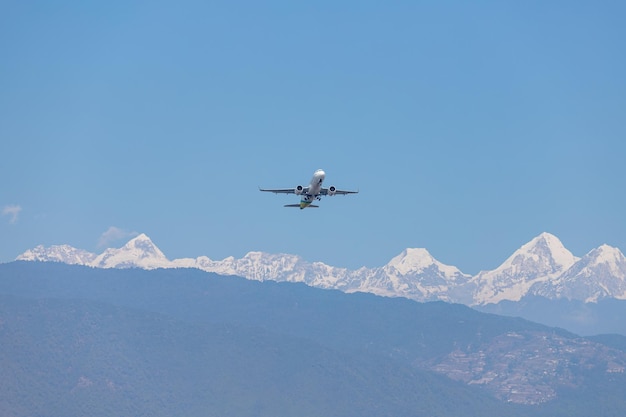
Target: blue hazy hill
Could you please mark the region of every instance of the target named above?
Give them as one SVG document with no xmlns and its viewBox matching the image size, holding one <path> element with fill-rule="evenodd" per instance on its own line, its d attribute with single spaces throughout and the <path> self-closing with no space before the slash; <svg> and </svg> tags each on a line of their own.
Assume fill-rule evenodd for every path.
<svg viewBox="0 0 626 417">
<path fill-rule="evenodd" d="M 456 350 L 488 345 L 504 334 L 529 334 L 533 332 L 558 336 L 560 342 L 579 339 L 573 334 L 523 320 L 478 312 L 461 305 L 426 303 L 316 289 L 298 284 L 252 281 L 191 270 L 106 270 L 60 264 L 16 262 L 0 265 L 2 367 L 4 376 L 1 404 L 12 415 L 97 415 L 128 414 L 137 415 L 274 415 L 338 415 L 345 416 L 414 415 L 467 416 L 490 415 L 525 416 L 624 415 L 626 387 L 623 375 L 583 371 L 574 376 L 584 383 L 568 388 L 560 387 L 556 399 L 538 406 L 521 406 L 499 401 L 487 390 L 457 382 L 424 369 L 424 364 L 435 363 Z"/>
</svg>

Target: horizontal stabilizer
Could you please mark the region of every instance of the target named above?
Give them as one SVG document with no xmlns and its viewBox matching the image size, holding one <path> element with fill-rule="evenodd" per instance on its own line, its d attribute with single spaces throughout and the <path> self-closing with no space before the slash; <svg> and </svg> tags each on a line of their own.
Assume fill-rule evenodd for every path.
<svg viewBox="0 0 626 417">
<path fill-rule="evenodd" d="M 290 207 L 301 208 L 300 204 L 287 204 L 289 205 L 284 205 L 284 207 Z M 318 208 L 319 206 L 311 204 L 309 205 L 305 207 L 307 207 Z"/>
</svg>

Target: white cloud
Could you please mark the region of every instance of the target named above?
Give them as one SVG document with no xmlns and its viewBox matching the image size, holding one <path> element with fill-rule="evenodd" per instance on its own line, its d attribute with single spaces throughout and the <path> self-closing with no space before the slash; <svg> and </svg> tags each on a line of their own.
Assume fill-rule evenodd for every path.
<svg viewBox="0 0 626 417">
<path fill-rule="evenodd" d="M 12 224 L 16 223 L 18 219 L 20 213 L 22 209 L 22 207 L 18 205 L 8 205 L 4 207 L 2 211 L 2 215 L 8 215 L 11 217 L 9 221 Z"/>
<path fill-rule="evenodd" d="M 139 234 L 136 232 L 132 232 L 124 230 L 114 226 L 110 226 L 100 237 L 98 243 L 98 247 L 106 247 L 113 242 L 123 239 L 131 238 L 136 236 Z"/>
</svg>

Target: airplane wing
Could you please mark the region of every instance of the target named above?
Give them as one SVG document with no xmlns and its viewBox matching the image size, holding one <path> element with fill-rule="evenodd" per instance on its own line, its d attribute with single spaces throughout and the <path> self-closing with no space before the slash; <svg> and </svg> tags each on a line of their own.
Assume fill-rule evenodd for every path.
<svg viewBox="0 0 626 417">
<path fill-rule="evenodd" d="M 296 194 L 296 189 L 294 188 L 274 189 L 261 189 L 261 188 L 258 190 L 265 192 L 272 192 L 278 194 Z M 308 187 L 304 187 L 302 190 L 301 194 L 306 194 L 308 191 Z"/>
<path fill-rule="evenodd" d="M 336 189 L 332 190 L 329 188 L 323 188 L 320 190 L 320 194 L 324 196 L 329 195 L 342 195 L 355 194 L 359 192 L 360 191 L 352 191 L 342 190 Z M 330 187 L 333 188 L 335 187 Z"/>
</svg>

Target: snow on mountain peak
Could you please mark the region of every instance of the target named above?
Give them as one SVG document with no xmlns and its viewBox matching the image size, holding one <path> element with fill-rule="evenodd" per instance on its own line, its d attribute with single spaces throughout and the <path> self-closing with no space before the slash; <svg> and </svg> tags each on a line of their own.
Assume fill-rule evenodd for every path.
<svg viewBox="0 0 626 417">
<path fill-rule="evenodd" d="M 623 281 L 626 281 L 626 259 L 620 250 L 605 244 L 595 249 L 594 249 L 584 256 L 575 268 L 571 268 L 573 273 L 575 271 L 577 275 L 582 275 L 586 277 L 597 276 L 610 276 L 613 278 L 618 278 Z"/>
<path fill-rule="evenodd" d="M 74 248 L 68 245 L 54 245 L 46 248 L 42 245 L 39 245 L 33 249 L 27 251 L 17 257 L 16 260 L 31 261 L 35 261 L 60 262 L 68 264 L 80 264 L 82 265 L 91 263 L 95 259 L 96 255 L 87 251 Z"/>
<path fill-rule="evenodd" d="M 170 261 L 148 236 L 142 233 L 132 239 L 119 249 L 106 249 L 102 254 L 97 255 L 65 245 L 53 246 L 46 248 L 41 245 L 18 256 L 16 260 L 61 262 L 103 268 L 194 268 L 225 275 L 234 275 L 261 281 L 269 280 L 293 282 L 302 282 L 313 287 L 338 289 L 345 292 L 368 292 L 384 296 L 405 297 L 420 301 L 440 300 L 471 305 L 494 303 L 504 300 L 518 301 L 527 294 L 541 295 L 550 298 L 566 298 L 593 301 L 606 297 L 626 299 L 626 260 L 620 250 L 605 244 L 591 251 L 580 260 L 565 248 L 557 237 L 549 233 L 542 233 L 521 247 L 495 270 L 481 272 L 473 277 L 463 273 L 458 268 L 440 263 L 425 248 L 407 248 L 382 267 L 353 270 L 330 266 L 320 262 L 308 262 L 296 255 L 250 252 L 238 259 L 231 256 L 217 262 L 205 256 Z"/>
<path fill-rule="evenodd" d="M 102 254 L 97 256 L 92 263 L 92 266 L 104 268 L 127 268 L 136 267 L 148 269 L 163 268 L 171 267 L 172 263 L 168 260 L 160 249 L 145 234 L 141 234 L 132 239 L 121 248 L 117 249 L 108 249 Z"/>
<path fill-rule="evenodd" d="M 398 255 L 390 260 L 387 266 L 395 268 L 400 273 L 404 275 L 411 272 L 419 272 L 436 263 L 436 261 L 426 249 L 422 248 L 407 248 Z"/>
<path fill-rule="evenodd" d="M 626 299 L 626 259 L 619 249 L 607 245 L 603 245 L 592 250 L 577 262 L 556 280 L 542 284 L 532 289 L 532 293 L 549 298 L 562 298 L 582 300 L 586 302 L 596 302 L 600 299 L 610 297 L 621 299 Z"/>
<path fill-rule="evenodd" d="M 546 281 L 558 276 L 568 269 L 579 259 L 566 249 L 557 237 L 549 233 L 544 232 L 527 243 L 515 252 L 500 266 L 496 269 L 491 271 L 482 271 L 472 280 L 476 288 L 474 300 L 479 304 L 494 303 L 504 300 L 519 301 L 536 282 Z"/>
<path fill-rule="evenodd" d="M 144 233 L 140 233 L 130 240 L 129 241 L 128 243 L 135 241 L 150 241 L 151 243 L 151 239 Z"/>
<path fill-rule="evenodd" d="M 140 256 L 140 258 L 150 258 L 167 259 L 163 253 L 152 241 L 148 236 L 142 233 L 129 241 L 128 243 L 121 248 L 121 250 L 130 251 Z"/>
<path fill-rule="evenodd" d="M 544 232 L 530 242 L 526 245 L 522 246 L 522 250 L 526 249 L 535 256 L 543 256 L 550 260 L 551 267 L 552 267 L 556 270 L 562 270 L 568 268 L 576 262 L 579 258 L 575 257 L 570 251 L 566 249 L 558 238 L 550 233 Z"/>
<path fill-rule="evenodd" d="M 556 236 L 544 232 L 530 241 L 519 249 L 502 264 L 499 268 L 494 271 L 505 272 L 511 277 L 515 277 L 521 279 L 537 273 L 544 274 L 552 274 L 561 272 L 565 270 L 575 263 L 579 258 L 575 257 L 571 252 L 567 250 Z"/>
<path fill-rule="evenodd" d="M 390 260 L 384 268 L 388 270 L 394 269 L 399 275 L 415 275 L 424 273 L 426 270 L 431 269 L 438 270 L 446 279 L 454 279 L 463 274 L 458 268 L 444 264 L 435 259 L 425 248 L 407 248 L 398 255 Z"/>
<path fill-rule="evenodd" d="M 602 263 L 613 266 L 619 265 L 624 263 L 625 258 L 621 251 L 617 248 L 611 246 L 604 244 L 589 253 L 593 253 L 594 257 L 594 264 L 602 264 Z"/>
</svg>

